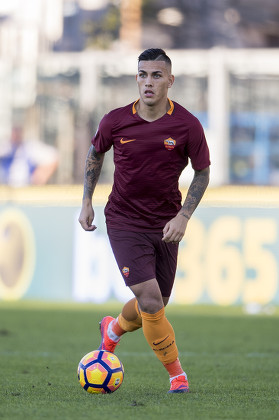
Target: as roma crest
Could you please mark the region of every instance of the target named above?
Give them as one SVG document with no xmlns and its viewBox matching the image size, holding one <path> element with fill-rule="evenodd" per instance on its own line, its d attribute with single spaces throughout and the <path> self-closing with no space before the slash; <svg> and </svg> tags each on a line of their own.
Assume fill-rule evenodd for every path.
<svg viewBox="0 0 279 420">
<path fill-rule="evenodd" d="M 130 276 L 129 275 L 129 267 L 123 267 L 122 270 L 123 275 L 126 277 Z"/>
<path fill-rule="evenodd" d="M 170 138 L 166 139 L 164 141 L 164 146 L 165 146 L 167 150 L 173 150 L 176 144 L 176 141 L 174 139 Z"/>
</svg>

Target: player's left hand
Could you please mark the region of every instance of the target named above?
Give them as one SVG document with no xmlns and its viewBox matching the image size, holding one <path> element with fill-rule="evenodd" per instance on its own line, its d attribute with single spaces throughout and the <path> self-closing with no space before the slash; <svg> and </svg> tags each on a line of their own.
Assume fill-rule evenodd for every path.
<svg viewBox="0 0 279 420">
<path fill-rule="evenodd" d="M 176 244 L 180 242 L 184 236 L 188 221 L 189 220 L 182 215 L 183 214 L 178 214 L 178 215 L 169 221 L 165 226 L 163 230 L 163 236 L 162 240 L 167 243 L 174 243 Z"/>
</svg>

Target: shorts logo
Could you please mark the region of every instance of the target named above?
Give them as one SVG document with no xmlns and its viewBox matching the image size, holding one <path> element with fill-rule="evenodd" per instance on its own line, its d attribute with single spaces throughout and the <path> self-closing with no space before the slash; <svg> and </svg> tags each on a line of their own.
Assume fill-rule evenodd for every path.
<svg viewBox="0 0 279 420">
<path fill-rule="evenodd" d="M 129 275 L 129 267 L 125 267 L 125 265 L 122 269 L 122 272 L 125 277 L 128 277 Z"/>
<path fill-rule="evenodd" d="M 164 140 L 164 145 L 167 150 L 173 150 L 175 148 L 176 142 L 175 140 L 170 137 L 170 138 Z"/>
</svg>

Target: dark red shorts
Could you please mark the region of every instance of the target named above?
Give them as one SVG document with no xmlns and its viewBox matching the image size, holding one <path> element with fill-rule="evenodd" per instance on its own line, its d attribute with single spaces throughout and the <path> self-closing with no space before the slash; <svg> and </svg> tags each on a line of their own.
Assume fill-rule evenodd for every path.
<svg viewBox="0 0 279 420">
<path fill-rule="evenodd" d="M 166 243 L 162 241 L 162 233 L 148 233 L 125 231 L 112 229 L 108 229 L 108 234 L 111 246 L 117 263 L 126 285 L 130 286 L 144 282 L 151 279 L 156 278 L 158 283 L 163 297 L 169 297 L 173 286 L 177 264 L 178 244 Z"/>
</svg>

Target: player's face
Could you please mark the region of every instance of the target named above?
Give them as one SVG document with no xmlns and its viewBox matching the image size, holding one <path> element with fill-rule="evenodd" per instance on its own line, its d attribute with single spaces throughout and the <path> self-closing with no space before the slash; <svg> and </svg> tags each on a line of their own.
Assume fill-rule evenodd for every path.
<svg viewBox="0 0 279 420">
<path fill-rule="evenodd" d="M 174 81 L 174 76 L 171 75 L 171 69 L 169 65 L 163 61 L 140 61 L 138 67 L 138 73 L 136 78 L 138 85 L 140 97 L 144 104 L 150 106 L 154 106 L 162 101 L 166 101 L 168 93 L 168 90 L 172 85 Z"/>
</svg>

